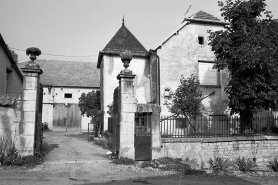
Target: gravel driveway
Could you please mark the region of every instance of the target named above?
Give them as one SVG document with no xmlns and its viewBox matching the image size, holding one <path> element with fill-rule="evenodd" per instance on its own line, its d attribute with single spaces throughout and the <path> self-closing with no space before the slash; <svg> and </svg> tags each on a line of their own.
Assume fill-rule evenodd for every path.
<svg viewBox="0 0 278 185">
<path fill-rule="evenodd" d="M 134 166 L 116 165 L 111 163 L 111 161 L 105 153 L 108 151 L 91 142 L 88 142 L 86 133 L 74 132 L 50 132 L 44 132 L 44 149 L 45 155 L 43 164 L 31 169 L 25 168 L 0 168 L 0 184 L 10 185 L 19 184 L 30 184 L 34 185 L 55 184 L 59 185 L 80 184 L 86 185 L 93 184 L 146 184 L 194 184 L 198 185 L 205 184 L 235 184 L 250 185 L 255 183 L 240 178 L 228 176 L 210 176 L 206 177 L 202 176 L 197 177 L 195 176 L 177 176 L 167 177 L 168 172 L 164 172 L 157 170 L 144 169 Z"/>
<path fill-rule="evenodd" d="M 87 142 L 87 133 L 73 132 L 46 132 L 44 135 L 44 139 L 46 156 L 44 158 L 45 162 L 41 167 L 37 167 L 38 171 L 43 171 L 51 176 L 67 177 L 72 180 L 79 181 L 101 182 L 105 182 L 113 180 L 121 180 L 130 178 L 143 177 L 155 176 L 160 175 L 164 175 L 159 171 L 151 171 L 140 168 L 134 166 L 116 165 L 111 163 L 110 157 L 105 154 L 109 151 L 96 145 L 92 142 Z"/>
</svg>

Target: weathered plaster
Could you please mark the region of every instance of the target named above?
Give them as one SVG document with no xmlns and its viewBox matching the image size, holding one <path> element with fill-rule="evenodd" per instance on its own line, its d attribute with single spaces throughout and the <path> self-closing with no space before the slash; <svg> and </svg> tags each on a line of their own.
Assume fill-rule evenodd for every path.
<svg viewBox="0 0 278 185">
<path fill-rule="evenodd" d="M 120 56 L 114 56 L 104 55 L 103 60 L 101 64 L 101 85 L 102 93 L 101 98 L 102 106 L 104 113 L 105 111 L 104 118 L 104 130 L 107 130 L 108 126 L 108 119 L 109 115 L 107 114 L 108 109 L 107 105 L 111 104 L 113 100 L 113 95 L 114 89 L 118 86 L 118 82 L 117 77 L 120 71 L 124 69 Z M 139 103 L 146 103 L 151 101 L 150 88 L 150 77 L 149 62 L 147 58 L 132 57 L 134 58 L 131 60 L 129 68 L 136 76 L 134 80 L 134 91 L 135 97 Z"/>
<path fill-rule="evenodd" d="M 2 144 L 7 144 L 8 146 L 7 150 L 14 145 L 18 148 L 17 146 L 19 145 L 19 122 L 22 118 L 21 115 L 20 102 L 16 102 L 15 105 L 11 106 L 0 106 L 0 138 L 1 136 L 4 140 Z"/>
<path fill-rule="evenodd" d="M 207 31 L 210 30 L 214 31 L 219 30 L 224 30 L 223 26 L 219 25 L 202 23 L 189 23 L 180 30 L 177 34 L 172 37 L 166 42 L 158 49 L 157 48 L 157 53 L 160 58 L 160 89 L 161 99 L 160 104 L 162 107 L 161 115 L 169 115 L 168 109 L 163 104 L 165 100 L 163 95 L 165 87 L 170 87 L 173 92 L 178 86 L 182 74 L 186 78 L 193 74 L 198 75 L 198 61 L 201 60 L 210 61 L 214 61 L 215 56 L 211 50 L 211 48 L 208 44 L 208 35 Z M 202 88 L 204 97 L 215 91 L 216 93 L 207 98 L 202 102 L 208 110 L 210 114 L 222 114 L 226 107 L 223 103 L 223 101 L 228 98 L 224 92 L 224 87 L 227 82 L 226 72 L 221 70 L 220 74 L 220 78 L 221 87 L 210 87 Z M 204 45 L 199 45 L 198 40 L 199 35 L 204 35 Z"/>
<path fill-rule="evenodd" d="M 130 75 L 120 74 L 117 78 L 119 79 L 118 98 L 119 101 L 117 105 L 119 106 L 119 113 L 118 111 L 119 119 L 119 157 L 126 157 L 131 159 L 135 159 L 134 137 L 135 123 L 135 114 L 137 106 L 137 102 L 135 98 L 133 89 L 134 89 L 133 85 L 133 80 L 135 76 L 136 75 Z"/>
</svg>

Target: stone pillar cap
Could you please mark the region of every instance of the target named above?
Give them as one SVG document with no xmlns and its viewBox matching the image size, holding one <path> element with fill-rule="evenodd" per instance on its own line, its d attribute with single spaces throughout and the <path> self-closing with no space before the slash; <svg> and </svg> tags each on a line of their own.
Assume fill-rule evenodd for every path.
<svg viewBox="0 0 278 185">
<path fill-rule="evenodd" d="M 117 77 L 118 81 L 119 80 L 123 78 L 133 79 L 137 76 L 136 75 L 132 74 L 126 74 L 120 73 Z"/>
<path fill-rule="evenodd" d="M 42 69 L 38 68 L 28 68 L 24 67 L 26 68 L 21 68 L 22 72 L 27 73 L 35 73 L 42 74 L 43 73 Z"/>
</svg>

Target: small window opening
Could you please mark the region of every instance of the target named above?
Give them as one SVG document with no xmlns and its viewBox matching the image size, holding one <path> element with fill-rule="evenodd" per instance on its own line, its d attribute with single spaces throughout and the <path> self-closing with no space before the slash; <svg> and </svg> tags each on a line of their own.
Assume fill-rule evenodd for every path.
<svg viewBox="0 0 278 185">
<path fill-rule="evenodd" d="M 11 74 L 12 70 L 8 68 L 6 70 L 6 94 L 10 93 L 9 92 L 9 89 L 11 84 L 10 79 L 11 81 Z"/>
<path fill-rule="evenodd" d="M 198 36 L 198 41 L 200 45 L 204 45 L 204 37 L 202 36 Z"/>
<path fill-rule="evenodd" d="M 64 96 L 64 98 L 72 98 L 72 94 L 70 93 L 65 93 Z"/>
<path fill-rule="evenodd" d="M 138 136 L 143 136 L 150 135 L 151 133 L 151 113 L 144 112 L 142 113 L 136 113 L 135 116 L 135 135 Z"/>
</svg>

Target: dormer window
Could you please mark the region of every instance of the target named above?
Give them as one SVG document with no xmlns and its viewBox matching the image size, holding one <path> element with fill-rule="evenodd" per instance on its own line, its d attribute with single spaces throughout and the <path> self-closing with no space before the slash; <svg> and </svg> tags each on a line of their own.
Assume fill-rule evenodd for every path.
<svg viewBox="0 0 278 185">
<path fill-rule="evenodd" d="M 72 93 L 65 93 L 64 96 L 64 98 L 72 98 Z"/>
<path fill-rule="evenodd" d="M 204 45 L 204 36 L 198 36 L 198 41 L 199 45 Z"/>
</svg>

